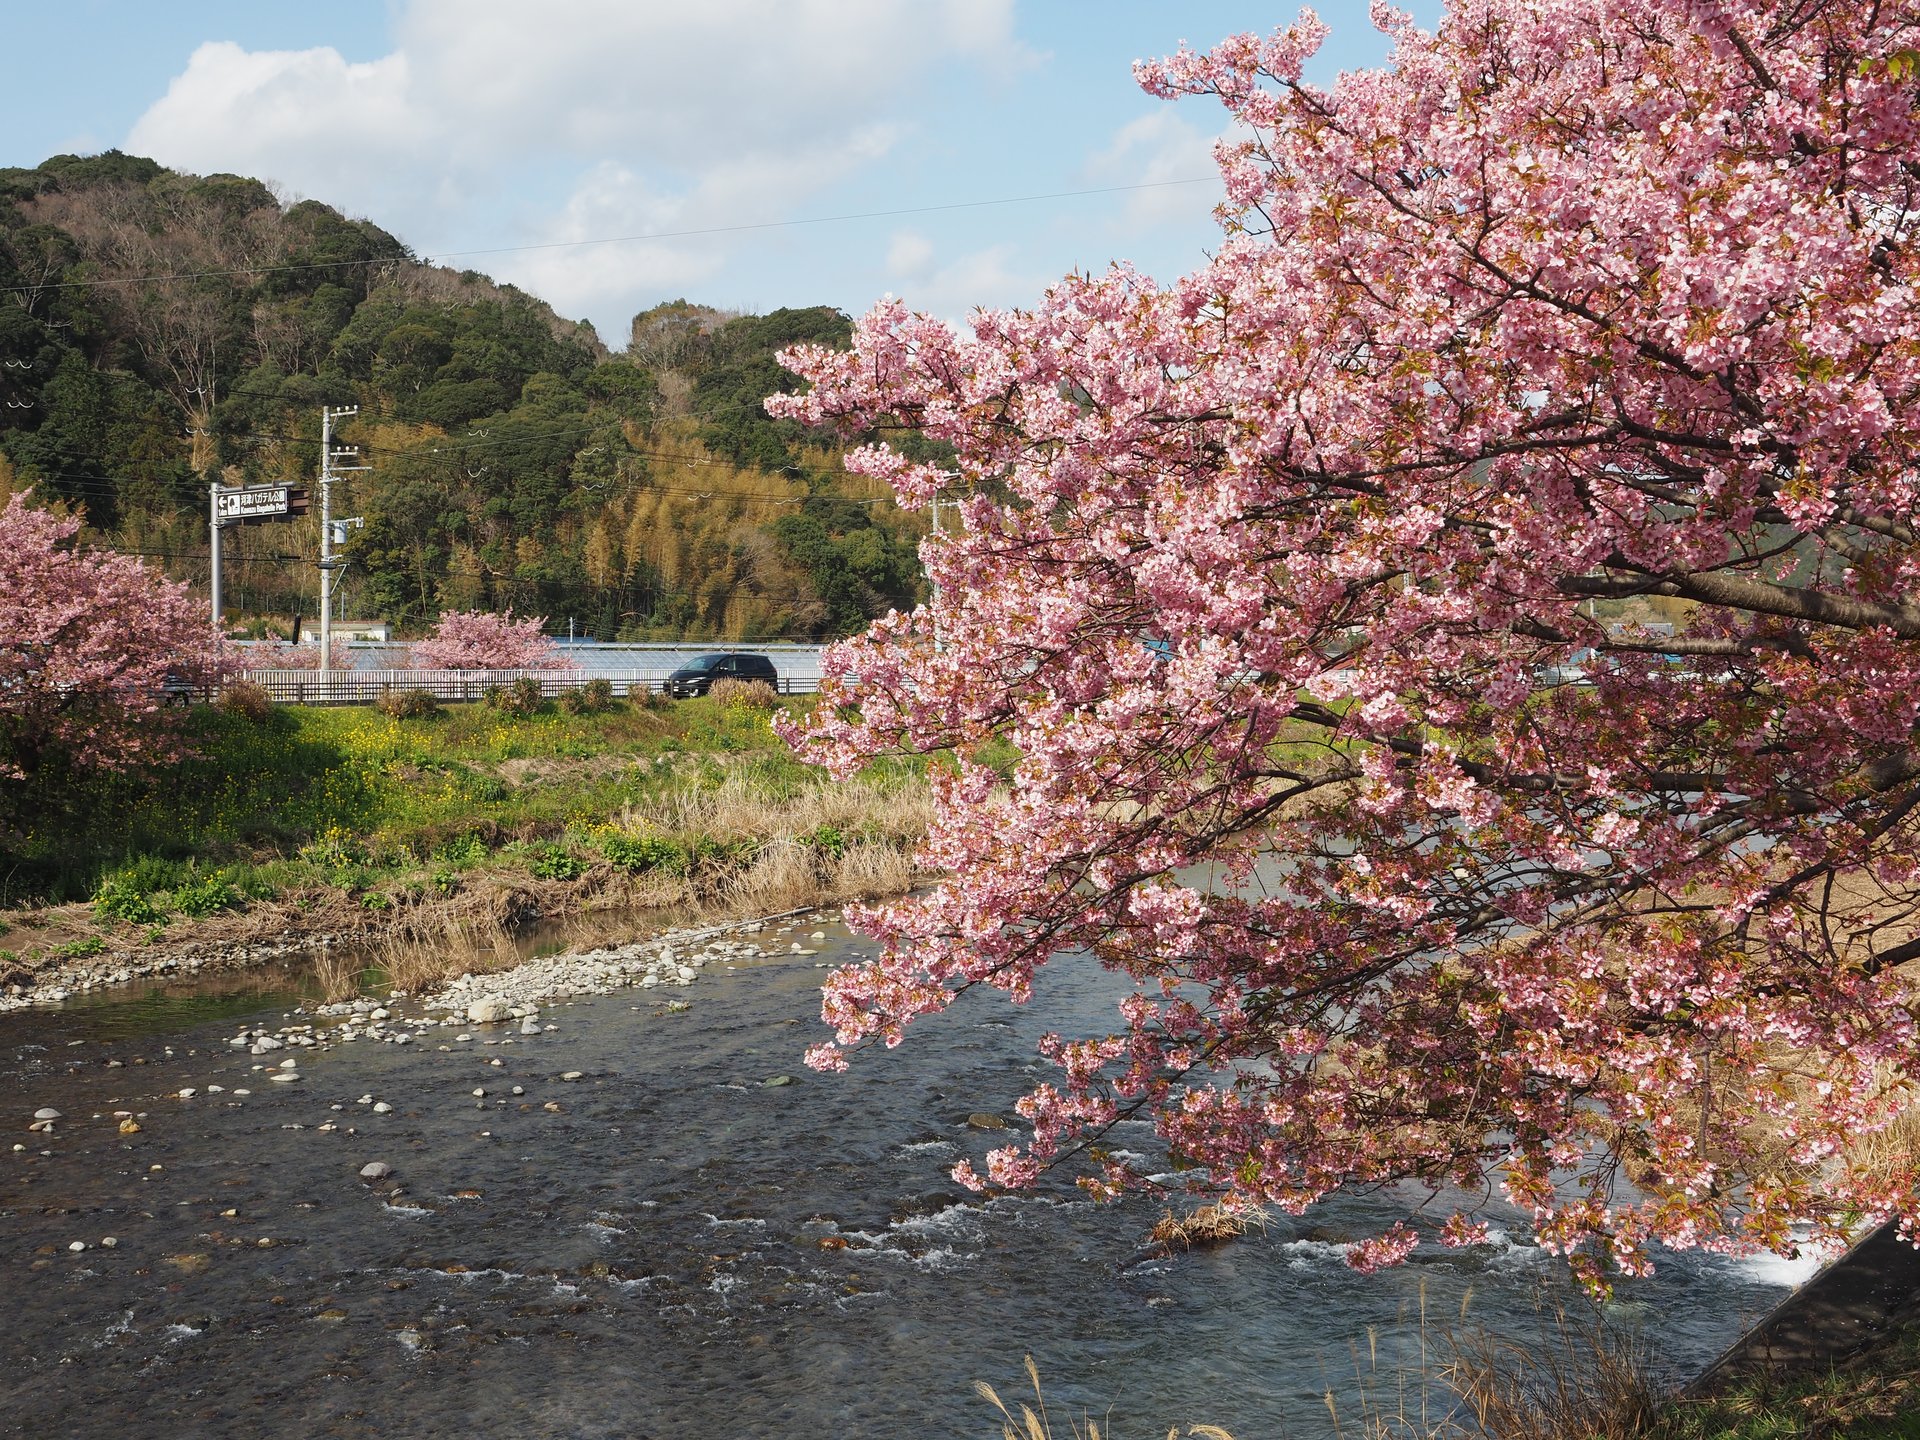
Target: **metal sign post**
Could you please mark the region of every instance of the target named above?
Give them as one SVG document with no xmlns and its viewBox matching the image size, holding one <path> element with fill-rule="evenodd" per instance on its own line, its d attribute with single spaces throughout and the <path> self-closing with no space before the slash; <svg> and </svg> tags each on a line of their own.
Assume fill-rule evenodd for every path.
<svg viewBox="0 0 1920 1440">
<path fill-rule="evenodd" d="M 220 502 L 223 489 L 216 483 L 210 485 L 210 519 L 211 595 L 212 623 L 217 631 L 222 621 L 222 566 L 221 537 L 222 521 Z"/>
<path fill-rule="evenodd" d="M 306 513 L 309 499 L 307 489 L 283 484 L 239 487 L 226 487 L 213 482 L 210 486 L 210 540 L 212 619 L 217 627 L 223 618 L 222 531 L 232 525 L 242 525 L 289 519 Z"/>
<path fill-rule="evenodd" d="M 259 521 L 287 518 L 298 511 L 298 501 L 304 500 L 304 491 L 282 484 L 234 488 L 214 487 L 214 512 L 219 519 L 231 521 Z"/>
</svg>

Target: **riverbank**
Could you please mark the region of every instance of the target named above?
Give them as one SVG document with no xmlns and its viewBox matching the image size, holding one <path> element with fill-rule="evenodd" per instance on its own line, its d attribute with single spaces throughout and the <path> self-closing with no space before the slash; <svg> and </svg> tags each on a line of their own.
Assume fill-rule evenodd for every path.
<svg viewBox="0 0 1920 1440">
<path fill-rule="evenodd" d="M 11 845 L 12 876 L 39 873 L 42 902 L 0 909 L 0 1010 L 148 977 L 250 965 L 311 949 L 333 958 L 322 970 L 336 993 L 350 993 L 370 966 L 387 982 L 415 990 L 463 967 L 456 954 L 520 958 L 529 926 L 579 946 L 654 928 L 898 894 L 924 878 L 911 860 L 929 816 L 924 773 L 902 765 L 839 783 L 791 759 L 762 709 L 701 699 L 668 705 L 617 705 L 599 715 L 570 714 L 554 706 L 520 717 L 476 705 L 404 720 L 364 710 L 273 710 L 257 716 L 208 710 L 194 716 L 200 755 L 155 782 L 105 781 L 74 793 Z"/>
</svg>

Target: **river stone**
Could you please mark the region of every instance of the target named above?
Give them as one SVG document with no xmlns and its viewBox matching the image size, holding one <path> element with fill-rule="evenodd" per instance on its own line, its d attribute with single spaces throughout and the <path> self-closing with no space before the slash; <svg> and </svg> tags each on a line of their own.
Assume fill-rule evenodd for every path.
<svg viewBox="0 0 1920 1440">
<path fill-rule="evenodd" d="M 390 1113 L 393 1107 L 387 1102 L 381 1101 L 375 1103 L 372 1107 L 373 1113 L 383 1114 Z"/>
<path fill-rule="evenodd" d="M 1008 1122 L 996 1115 L 977 1111 L 967 1117 L 967 1124 L 972 1128 L 984 1130 L 1004 1130 L 1009 1128 Z"/>
<path fill-rule="evenodd" d="M 392 1168 L 388 1163 L 375 1161 L 364 1165 L 360 1172 L 360 1178 L 369 1181 L 377 1181 L 385 1179 L 392 1175 Z"/>
<path fill-rule="evenodd" d="M 478 1024 L 496 1023 L 510 1018 L 510 1006 L 503 1000 L 489 997 L 474 1001 L 468 1006 L 467 1017 L 470 1022 Z"/>
<path fill-rule="evenodd" d="M 794 1081 L 792 1075 L 780 1074 L 765 1079 L 762 1083 L 764 1087 L 775 1087 L 791 1085 Z"/>
<path fill-rule="evenodd" d="M 583 1078 L 582 1072 L 575 1070 L 565 1072 L 560 1076 L 561 1080 L 570 1082 L 579 1080 Z"/>
<path fill-rule="evenodd" d="M 62 1118 L 62 1112 L 50 1107 L 43 1107 L 36 1110 L 34 1117 L 35 1121 L 50 1121 Z"/>
<path fill-rule="evenodd" d="M 297 1082 L 301 1078 L 297 1071 L 280 1071 L 270 1075 L 270 1081 L 274 1083 L 284 1083 Z"/>
</svg>

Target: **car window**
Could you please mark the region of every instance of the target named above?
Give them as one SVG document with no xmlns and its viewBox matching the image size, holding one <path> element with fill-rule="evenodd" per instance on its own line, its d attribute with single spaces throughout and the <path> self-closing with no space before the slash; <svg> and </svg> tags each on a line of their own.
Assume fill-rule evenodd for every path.
<svg viewBox="0 0 1920 1440">
<path fill-rule="evenodd" d="M 714 670 L 726 657 L 718 654 L 707 654 L 696 657 L 686 663 L 681 667 L 685 672 L 704 673 Z"/>
</svg>

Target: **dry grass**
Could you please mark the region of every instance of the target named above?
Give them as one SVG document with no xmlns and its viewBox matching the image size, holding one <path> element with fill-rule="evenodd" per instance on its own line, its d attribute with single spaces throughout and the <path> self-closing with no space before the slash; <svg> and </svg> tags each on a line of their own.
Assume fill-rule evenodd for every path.
<svg viewBox="0 0 1920 1440">
<path fill-rule="evenodd" d="M 1913 1182 L 1916 1171 L 1920 1169 L 1920 1105 L 1914 1105 L 1884 1130 L 1861 1136 L 1847 1149 L 1845 1158 L 1850 1167 L 1878 1182 L 1903 1188 Z"/>
<path fill-rule="evenodd" d="M 779 702 L 780 698 L 774 687 L 762 680 L 743 680 L 732 678 L 722 678 L 713 682 L 709 692 L 710 698 L 719 703 L 731 707 L 735 706 L 766 711 L 773 709 Z"/>
<path fill-rule="evenodd" d="M 1597 1312 L 1573 1315 L 1558 1307 L 1542 1317 L 1539 1345 L 1528 1346 L 1480 1332 L 1442 1337 L 1449 1356 L 1441 1372 L 1442 1381 L 1461 1398 L 1462 1411 L 1452 1422 L 1460 1435 L 1493 1440 L 1632 1440 L 1646 1433 L 1658 1413 L 1661 1397 L 1649 1378 L 1646 1351 L 1638 1339 L 1609 1326 Z"/>
<path fill-rule="evenodd" d="M 418 993 L 464 973 L 508 969 L 524 955 L 519 936 L 531 920 L 563 928 L 567 942 L 577 949 L 627 939 L 637 932 L 742 919 L 801 908 L 900 895 L 927 878 L 910 859 L 930 816 L 926 791 L 860 783 L 807 787 L 787 796 L 771 796 L 734 776 L 715 787 L 671 792 L 645 814 L 624 811 L 617 824 L 689 842 L 701 837 L 752 839 L 759 847 L 748 863 L 679 873 L 659 868 L 634 875 L 602 864 L 575 880 L 539 880 L 522 874 L 476 873 L 459 893 L 446 897 L 422 896 L 375 919 L 344 906 L 329 919 L 366 937 L 353 953 L 371 958 L 392 987 Z M 330 1000 L 357 994 L 363 972 L 343 956 L 328 956 L 318 978 Z M 853 835 L 837 853 L 806 841 L 824 831 Z"/>
<path fill-rule="evenodd" d="M 1170 1208 L 1155 1223 L 1148 1235 L 1152 1241 L 1169 1249 L 1216 1245 L 1243 1236 L 1252 1228 L 1264 1229 L 1264 1218 L 1258 1214 L 1231 1210 L 1221 1203 L 1209 1203 L 1184 1216 L 1176 1216 Z"/>
<path fill-rule="evenodd" d="M 857 779 L 834 785 L 809 785 L 789 794 L 770 793 L 746 777 L 731 774 L 713 788 L 682 788 L 666 793 L 645 812 L 623 811 L 616 822 L 629 829 L 653 828 L 668 835 L 754 836 L 769 841 L 792 839 L 828 826 L 896 843 L 912 844 L 924 835 L 933 813 L 929 790 Z"/>
<path fill-rule="evenodd" d="M 1341 1394 L 1329 1379 L 1322 1398 L 1338 1440 L 1639 1440 L 1656 1423 L 1661 1397 L 1648 1372 L 1645 1352 L 1637 1339 L 1609 1325 L 1599 1311 L 1540 1307 L 1530 1343 L 1492 1336 L 1465 1323 L 1473 1292 L 1463 1296 L 1456 1326 L 1437 1326 L 1428 1319 L 1424 1283 L 1419 1298 L 1418 1363 L 1380 1366 L 1378 1329 L 1368 1327 L 1366 1353 L 1352 1349 L 1352 1381 Z"/>
<path fill-rule="evenodd" d="M 1002 1440 L 1054 1440 L 1055 1433 L 1042 1391 L 1037 1366 L 1030 1355 L 1025 1358 L 1025 1369 L 1034 1393 L 1033 1404 L 1020 1403 L 1017 1416 L 987 1382 L 975 1380 L 975 1391 L 1000 1413 L 1002 1426 Z M 1115 1440 L 1110 1430 L 1103 1432 L 1098 1422 L 1084 1415 L 1077 1419 L 1068 1417 L 1066 1435 L 1078 1440 Z M 1229 1432 L 1216 1426 L 1201 1424 L 1188 1427 L 1184 1434 L 1197 1440 L 1234 1440 Z M 1167 1431 L 1167 1440 L 1177 1440 L 1184 1433 L 1176 1425 Z"/>
</svg>

